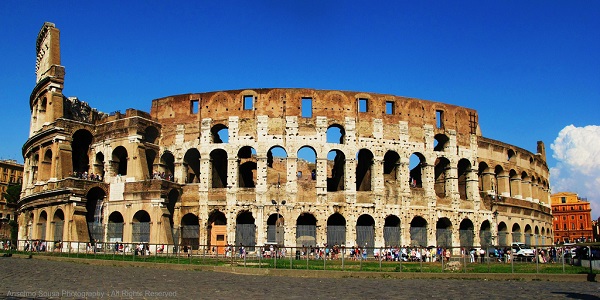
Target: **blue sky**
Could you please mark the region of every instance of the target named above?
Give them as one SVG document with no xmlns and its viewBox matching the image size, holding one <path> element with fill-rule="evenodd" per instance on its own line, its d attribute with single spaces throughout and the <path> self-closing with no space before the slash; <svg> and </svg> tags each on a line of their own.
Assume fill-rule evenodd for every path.
<svg viewBox="0 0 600 300">
<path fill-rule="evenodd" d="M 44 6 L 43 1 L 8 1 L 0 2 L 0 60 L 5 71 L 1 73 L 0 101 L 6 105 L 0 120 L 2 127 L 0 158 L 21 161 L 21 146 L 27 138 L 29 125 L 29 95 L 35 83 L 35 38 L 44 21 L 54 22 L 61 31 L 62 63 L 66 68 L 65 96 L 76 96 L 104 112 L 133 108 L 149 111 L 152 99 L 175 94 L 231 89 L 270 87 L 301 87 L 386 93 L 443 102 L 477 109 L 483 135 L 535 152 L 538 139 L 546 143 L 548 163 L 552 170 L 552 192 L 570 190 L 588 198 L 594 205 L 596 219 L 600 212 L 600 124 L 597 111 L 600 99 L 600 1 L 417 1 L 413 3 L 398 1 L 191 1 L 54 1 Z"/>
</svg>

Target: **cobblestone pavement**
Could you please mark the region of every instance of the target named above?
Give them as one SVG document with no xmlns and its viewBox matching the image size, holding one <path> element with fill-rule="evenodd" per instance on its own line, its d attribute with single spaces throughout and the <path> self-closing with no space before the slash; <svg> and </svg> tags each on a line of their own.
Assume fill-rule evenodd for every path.
<svg viewBox="0 0 600 300">
<path fill-rule="evenodd" d="M 484 299 L 600 299 L 600 283 L 594 282 L 492 281 L 474 280 L 430 279 L 370 279 L 348 278 L 307 278 L 243 275 L 209 271 L 197 271 L 160 269 L 141 267 L 103 266 L 80 263 L 18 258 L 0 258 L 0 299 L 96 299 L 101 298 L 134 299 L 263 299 L 276 297 L 282 299 Z"/>
</svg>

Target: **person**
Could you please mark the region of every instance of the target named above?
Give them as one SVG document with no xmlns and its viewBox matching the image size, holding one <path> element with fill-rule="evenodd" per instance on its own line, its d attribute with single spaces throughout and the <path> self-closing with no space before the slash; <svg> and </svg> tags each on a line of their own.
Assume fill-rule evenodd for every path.
<svg viewBox="0 0 600 300">
<path fill-rule="evenodd" d="M 482 263 L 484 263 L 485 258 L 485 254 L 486 252 L 482 247 L 479 251 L 480 261 Z"/>
</svg>

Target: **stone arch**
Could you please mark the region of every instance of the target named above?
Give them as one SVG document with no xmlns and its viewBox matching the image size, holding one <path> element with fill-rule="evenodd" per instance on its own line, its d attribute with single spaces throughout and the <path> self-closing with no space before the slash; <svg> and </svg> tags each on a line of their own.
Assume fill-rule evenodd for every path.
<svg viewBox="0 0 600 300">
<path fill-rule="evenodd" d="M 121 176 L 127 175 L 128 161 L 128 154 L 126 149 L 122 146 L 118 146 L 113 150 L 112 155 L 112 160 L 113 170 L 114 170 L 116 174 L 114 175 L 123 175 Z"/>
<path fill-rule="evenodd" d="M 164 178 L 162 179 L 172 180 L 175 172 L 175 159 L 173 154 L 169 151 L 165 151 L 160 158 L 159 169 L 161 172 L 161 177 L 164 173 Z"/>
<path fill-rule="evenodd" d="M 414 152 L 416 153 L 412 153 L 409 159 L 409 172 L 410 176 L 409 183 L 411 188 L 423 188 L 423 179 L 424 169 L 426 166 L 426 160 L 424 155 L 418 152 Z"/>
<path fill-rule="evenodd" d="M 74 173 L 79 173 L 88 172 L 90 168 L 89 163 L 89 152 L 93 137 L 92 133 L 85 129 L 79 129 L 73 134 L 72 139 L 71 145 L 72 153 L 72 164 Z"/>
<path fill-rule="evenodd" d="M 154 168 L 157 155 L 157 152 L 153 149 L 146 149 L 145 151 L 147 167 L 148 173 L 146 178 L 151 179 L 154 177 L 155 173 L 156 173 Z"/>
<path fill-rule="evenodd" d="M 341 246 L 346 244 L 346 220 L 342 214 L 336 212 L 328 217 L 327 222 L 327 246 L 333 246 L 337 245 Z"/>
<path fill-rule="evenodd" d="M 41 162 L 40 172 L 40 176 L 42 180 L 48 180 L 52 175 L 51 169 L 53 162 L 53 153 L 51 149 L 45 149 L 43 158 Z"/>
<path fill-rule="evenodd" d="M 470 176 L 472 171 L 472 167 L 471 162 L 467 159 L 463 159 L 465 158 L 459 160 L 457 167 L 458 183 L 458 189 L 459 195 L 462 200 L 472 199 L 473 191 L 469 190 L 469 184 L 468 186 Z"/>
<path fill-rule="evenodd" d="M 119 211 L 114 211 L 108 216 L 107 233 L 107 237 L 109 242 L 123 242 L 123 237 L 124 219 L 122 215 Z"/>
<path fill-rule="evenodd" d="M 452 247 L 452 222 L 447 217 L 439 218 L 436 224 L 436 245 L 443 247 Z"/>
<path fill-rule="evenodd" d="M 328 192 L 341 191 L 345 190 L 345 175 L 346 157 L 343 151 L 337 149 L 333 149 L 328 153 L 327 158 L 327 188 Z"/>
<path fill-rule="evenodd" d="M 383 171 L 384 177 L 386 180 L 395 181 L 398 179 L 399 173 L 400 158 L 399 154 L 395 151 L 390 151 L 386 152 L 384 156 Z"/>
<path fill-rule="evenodd" d="M 371 179 L 374 155 L 370 150 L 366 149 L 360 149 L 356 157 L 357 161 L 356 174 L 356 191 L 371 191 L 372 189 Z"/>
<path fill-rule="evenodd" d="M 401 233 L 401 222 L 399 217 L 395 215 L 388 215 L 385 219 L 384 223 L 383 232 L 384 239 L 386 247 L 398 247 L 402 246 Z"/>
<path fill-rule="evenodd" d="M 213 252 L 220 254 L 225 254 L 225 246 L 228 244 L 227 239 L 227 219 L 224 213 L 216 209 L 209 213 L 207 224 L 207 244 L 209 248 Z"/>
<path fill-rule="evenodd" d="M 104 180 L 105 174 L 105 167 L 104 169 L 105 162 L 105 158 L 103 153 L 101 152 L 97 152 L 94 159 L 94 165 L 93 163 L 94 169 L 94 173 L 100 177 L 97 177 L 101 180 Z"/>
<path fill-rule="evenodd" d="M 427 229 L 428 225 L 426 220 L 420 216 L 415 216 L 412 220 L 410 224 L 410 235 L 411 241 L 410 246 L 420 246 L 422 247 L 427 246 Z"/>
<path fill-rule="evenodd" d="M 498 230 L 497 228 L 498 236 L 498 245 L 501 246 L 506 246 L 510 245 L 510 242 L 508 238 L 509 233 L 508 230 L 507 224 L 503 222 L 500 222 L 498 225 Z"/>
<path fill-rule="evenodd" d="M 243 246 L 249 250 L 253 250 L 256 244 L 256 230 L 255 219 L 250 211 L 246 210 L 240 212 L 237 216 L 236 221 L 236 231 L 235 246 Z"/>
<path fill-rule="evenodd" d="M 238 186 L 241 188 L 256 188 L 257 172 L 257 165 L 256 150 L 249 146 L 245 146 L 239 149 L 237 156 L 238 168 Z"/>
<path fill-rule="evenodd" d="M 282 244 L 285 239 L 285 218 L 278 212 L 270 215 L 267 219 L 267 243 Z"/>
<path fill-rule="evenodd" d="M 54 235 L 53 237 L 53 241 L 62 241 L 63 239 L 64 226 L 65 216 L 63 210 L 59 208 L 54 212 L 53 221 L 53 231 Z"/>
<path fill-rule="evenodd" d="M 434 151 L 438 151 L 442 152 L 445 151 L 446 147 L 448 146 L 449 138 L 447 135 L 443 134 L 436 134 L 434 137 Z"/>
<path fill-rule="evenodd" d="M 278 145 L 273 145 L 267 152 L 267 185 L 271 186 L 276 184 L 280 185 L 281 182 L 286 183 L 287 181 L 287 158 L 288 156 L 286 150 L 282 147 Z"/>
<path fill-rule="evenodd" d="M 479 162 L 478 167 L 478 183 L 479 191 L 482 192 L 490 192 L 495 193 L 494 187 L 495 183 L 495 178 L 493 173 L 490 169 L 488 164 L 485 162 Z"/>
<path fill-rule="evenodd" d="M 184 166 L 186 170 L 185 175 L 186 173 L 185 183 L 200 183 L 200 160 L 201 156 L 197 148 L 192 148 L 187 150 L 184 156 L 183 160 Z"/>
<path fill-rule="evenodd" d="M 525 225 L 524 234 L 524 240 L 525 244 L 530 245 L 532 245 L 532 235 L 533 237 L 532 229 L 531 225 L 527 224 Z"/>
<path fill-rule="evenodd" d="M 512 242 L 514 243 L 518 242 L 522 242 L 522 236 L 521 227 L 518 223 L 514 223 L 512 227 L 511 234 L 512 232 Z"/>
<path fill-rule="evenodd" d="M 327 129 L 326 135 L 327 143 L 342 144 L 344 144 L 345 138 L 345 131 L 343 126 L 339 124 L 335 123 L 330 125 Z"/>
<path fill-rule="evenodd" d="M 229 130 L 227 126 L 223 124 L 219 123 L 212 125 L 211 132 L 212 142 L 216 144 L 221 143 L 228 143 L 229 135 Z"/>
<path fill-rule="evenodd" d="M 144 210 L 138 210 L 134 215 L 132 219 L 132 242 L 137 243 L 150 243 L 150 224 L 151 220 L 150 216 L 148 212 Z"/>
<path fill-rule="evenodd" d="M 159 135 L 159 130 L 154 126 L 150 125 L 152 126 L 147 126 L 144 131 L 143 137 L 142 141 L 152 144 L 155 144 L 160 134 Z"/>
<path fill-rule="evenodd" d="M 104 202 L 107 194 L 105 190 L 97 186 L 90 189 L 86 194 L 86 219 L 90 241 L 100 241 L 104 240 L 104 231 L 103 224 L 104 216 L 103 212 L 104 208 Z"/>
<path fill-rule="evenodd" d="M 38 220 L 38 230 L 39 228 L 38 235 L 40 240 L 45 241 L 46 239 L 46 230 L 48 219 L 47 212 L 44 210 L 42 210 L 39 215 Z"/>
<path fill-rule="evenodd" d="M 216 149 L 210 152 L 211 168 L 211 184 L 211 188 L 226 188 L 228 184 L 227 176 L 228 170 L 228 156 L 226 151 L 222 149 Z"/>
<path fill-rule="evenodd" d="M 296 223 L 296 247 L 302 247 L 306 246 L 309 247 L 316 246 L 316 229 L 317 221 L 315 217 L 312 213 L 304 212 L 298 216 Z"/>
<path fill-rule="evenodd" d="M 469 248 L 473 247 L 474 243 L 474 225 L 473 223 L 470 219 L 466 218 L 461 221 L 461 222 L 459 226 L 459 234 L 460 246 Z"/>
<path fill-rule="evenodd" d="M 374 247 L 375 227 L 375 221 L 371 215 L 367 214 L 362 214 L 364 215 L 359 216 L 356 223 L 356 242 L 357 246 L 361 247 L 366 247 L 370 248 Z"/>
<path fill-rule="evenodd" d="M 197 250 L 200 244 L 199 239 L 199 234 L 200 230 L 199 219 L 197 215 L 192 213 L 186 213 L 181 219 L 181 245 L 190 247 L 193 250 Z"/>
<path fill-rule="evenodd" d="M 479 235 L 480 241 L 480 245 L 483 247 L 487 247 L 493 244 L 493 240 L 492 236 L 491 225 L 489 220 L 484 220 L 486 221 L 483 221 L 480 227 Z"/>
<path fill-rule="evenodd" d="M 447 158 L 443 157 L 436 158 L 435 167 L 435 175 L 434 173 L 435 182 L 434 187 L 437 197 L 442 198 L 447 197 L 447 181 L 451 177 L 449 173 L 450 167 L 450 162 Z"/>
<path fill-rule="evenodd" d="M 510 192 L 510 196 L 514 198 L 518 195 L 519 195 L 520 187 L 520 182 L 521 182 L 519 174 L 513 169 L 511 169 L 509 173 L 509 178 L 510 185 L 509 183 Z"/>
</svg>

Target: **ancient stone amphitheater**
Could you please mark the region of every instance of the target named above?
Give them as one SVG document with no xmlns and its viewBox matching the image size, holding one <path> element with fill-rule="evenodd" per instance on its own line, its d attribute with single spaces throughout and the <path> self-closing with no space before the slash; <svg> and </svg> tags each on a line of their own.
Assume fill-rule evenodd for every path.
<svg viewBox="0 0 600 300">
<path fill-rule="evenodd" d="M 19 209 L 19 239 L 55 241 L 98 241 L 134 243 L 200 245 L 216 246 L 228 244 L 263 245 L 271 243 L 289 246 L 336 245 L 378 247 L 399 245 L 450 246 L 507 245 L 514 241 L 540 245 L 552 243 L 552 219 L 549 201 L 549 171 L 543 142 L 537 142 L 537 153 L 481 136 L 476 110 L 442 103 L 377 93 L 307 89 L 246 89 L 177 95 L 154 100 L 149 113 L 131 109 L 125 112 L 101 113 L 76 98 L 63 96 L 64 67 L 60 65 L 59 31 L 52 23 L 45 23 L 37 39 L 37 82 L 31 94 L 31 131 L 23 149 L 25 164 L 24 184 Z"/>
</svg>

